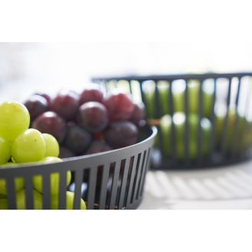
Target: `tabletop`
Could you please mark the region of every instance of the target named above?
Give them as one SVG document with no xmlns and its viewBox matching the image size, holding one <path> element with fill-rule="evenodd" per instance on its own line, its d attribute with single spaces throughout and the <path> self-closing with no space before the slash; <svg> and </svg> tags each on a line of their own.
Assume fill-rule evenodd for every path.
<svg viewBox="0 0 252 252">
<path fill-rule="evenodd" d="M 147 174 L 143 200 L 139 208 L 140 209 L 252 209 L 252 160 L 238 164 L 224 167 L 186 171 L 149 171 Z"/>
</svg>

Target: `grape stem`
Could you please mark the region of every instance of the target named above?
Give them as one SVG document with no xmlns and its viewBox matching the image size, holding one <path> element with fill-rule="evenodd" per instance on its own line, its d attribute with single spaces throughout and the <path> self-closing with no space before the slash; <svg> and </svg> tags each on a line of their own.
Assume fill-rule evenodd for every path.
<svg viewBox="0 0 252 252">
<path fill-rule="evenodd" d="M 151 120 L 147 120 L 147 124 L 151 126 L 160 126 L 160 120 L 158 119 L 149 119 Z"/>
</svg>

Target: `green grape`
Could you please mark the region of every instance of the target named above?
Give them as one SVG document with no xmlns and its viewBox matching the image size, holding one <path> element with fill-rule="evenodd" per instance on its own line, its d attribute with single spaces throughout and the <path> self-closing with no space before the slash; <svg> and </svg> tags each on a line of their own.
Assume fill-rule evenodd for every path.
<svg viewBox="0 0 252 252">
<path fill-rule="evenodd" d="M 17 194 L 17 200 L 16 198 L 17 205 L 17 209 L 20 210 L 26 210 L 26 195 L 24 190 L 18 193 Z M 33 191 L 34 203 L 34 210 L 42 210 L 43 208 L 43 198 L 41 194 L 35 191 Z"/>
<path fill-rule="evenodd" d="M 14 160 L 18 163 L 23 163 L 36 162 L 40 160 L 45 157 L 46 153 L 46 144 L 45 140 L 43 136 L 38 130 L 33 129 L 29 129 L 27 130 L 17 137 L 13 143 L 11 153 Z"/>
<path fill-rule="evenodd" d="M 62 162 L 62 159 L 57 157 L 51 156 L 53 157 L 50 156 L 48 157 L 46 157 L 40 160 L 39 163 L 47 164 L 52 163 Z"/>
<path fill-rule="evenodd" d="M 15 178 L 15 191 L 19 191 L 24 188 L 25 183 L 23 178 Z M 6 184 L 6 180 L 4 179 L 0 179 L 0 194 L 5 195 L 7 194 Z"/>
<path fill-rule="evenodd" d="M 185 114 L 181 112 L 176 112 L 173 116 L 167 115 L 163 116 L 160 121 L 160 129 L 162 133 L 164 145 L 163 148 L 165 156 L 170 157 L 172 153 L 172 148 L 175 148 L 171 145 L 172 125 L 172 120 L 174 123 L 176 134 L 176 140 L 175 138 L 176 144 L 177 158 L 181 159 L 185 159 L 185 136 L 186 118 Z M 189 136 L 189 156 L 191 160 L 197 158 L 197 144 L 198 132 L 199 118 L 197 114 L 189 114 L 188 119 L 190 129 Z M 206 157 L 209 153 L 211 130 L 212 126 L 210 120 L 206 118 L 201 118 L 200 124 L 202 131 L 202 154 Z"/>
<path fill-rule="evenodd" d="M 2 164 L 0 168 L 11 167 L 15 166 L 19 166 L 19 164 L 12 162 L 8 162 L 4 164 Z"/>
<path fill-rule="evenodd" d="M 159 95 L 160 105 L 162 113 L 162 115 L 165 115 L 169 113 L 169 83 L 166 81 L 159 81 L 157 85 L 158 85 L 158 89 Z"/>
<path fill-rule="evenodd" d="M 244 137 L 248 138 L 248 135 L 246 131 L 245 133 L 245 127 L 247 122 L 245 117 L 233 109 L 230 109 L 228 113 L 227 122 L 227 130 L 226 128 L 223 132 L 224 127 L 225 119 L 227 111 L 224 109 L 220 107 L 216 107 L 215 111 L 216 117 L 216 140 L 218 145 L 220 146 L 223 138 L 223 134 L 226 133 L 227 135 L 226 143 L 227 151 L 230 152 L 232 151 L 233 140 L 234 142 L 236 139 L 235 146 L 236 144 L 235 152 L 238 152 L 243 151 L 244 146 L 243 139 Z M 236 134 L 239 136 L 236 138 L 234 134 L 234 129 L 236 123 Z"/>
<path fill-rule="evenodd" d="M 198 154 L 198 144 L 197 140 L 199 132 L 198 131 L 199 118 L 198 115 L 194 114 L 190 114 L 188 119 L 189 119 L 190 130 L 189 139 L 189 143 L 190 147 L 189 154 L 191 159 L 196 159 Z M 207 156 L 209 154 L 210 150 L 210 141 L 212 125 L 209 119 L 205 118 L 202 118 L 200 122 L 200 126 L 202 131 L 202 140 L 201 144 L 202 152 L 203 156 Z M 183 159 L 184 157 L 184 143 L 183 145 L 182 140 L 181 138 L 180 146 L 181 150 L 179 152 L 179 157 Z"/>
<path fill-rule="evenodd" d="M 163 148 L 164 154 L 165 156 L 169 156 L 171 152 L 171 142 L 170 140 L 171 136 L 171 132 L 172 118 L 171 116 L 167 114 L 162 117 L 160 121 L 160 130 L 162 133 L 163 141 L 164 143 Z"/>
<path fill-rule="evenodd" d="M 145 98 L 147 114 L 148 114 L 148 119 L 155 119 L 155 82 L 151 81 L 147 81 L 143 82 L 143 91 Z"/>
<path fill-rule="evenodd" d="M 185 143 L 184 139 L 185 131 L 185 122 L 186 118 L 185 114 L 181 112 L 178 112 L 173 115 L 173 121 L 175 125 L 176 135 L 176 143 L 177 157 L 182 159 L 184 154 L 184 149 Z M 190 142 L 191 146 L 190 151 L 192 151 L 194 143 L 195 144 L 197 143 L 193 142 Z M 190 114 L 190 116 L 192 115 L 194 114 Z"/>
<path fill-rule="evenodd" d="M 197 80 L 191 80 L 189 81 L 188 82 L 188 86 L 189 106 L 189 112 L 191 113 L 195 113 L 197 114 L 199 110 L 198 105 L 199 107 L 199 100 L 200 86 L 200 82 Z M 184 112 L 184 109 L 183 110 Z"/>
<path fill-rule="evenodd" d="M 189 82 L 188 80 L 189 106 L 189 112 L 198 114 L 199 110 L 200 82 L 197 80 L 190 80 Z M 212 117 L 211 116 L 213 101 L 213 89 L 212 91 L 213 86 L 211 80 L 208 80 L 203 83 L 202 91 L 203 107 L 203 116 L 208 118 Z"/>
<path fill-rule="evenodd" d="M 59 145 L 56 139 L 51 135 L 46 133 L 45 133 L 41 135 L 45 136 L 44 137 L 46 144 L 46 157 L 58 157 L 59 155 Z"/>
<path fill-rule="evenodd" d="M 4 210 L 8 209 L 8 203 L 6 198 L 0 198 L 0 210 Z"/>
<path fill-rule="evenodd" d="M 26 107 L 20 103 L 13 101 L 9 101 L 11 102 L 5 102 L 1 104 L 0 105 L 0 136 L 5 139 L 9 141 L 13 141 L 22 133 L 29 128 L 30 120 L 30 116 L 28 111 Z"/>
<path fill-rule="evenodd" d="M 50 176 L 50 183 L 51 191 L 51 195 L 55 195 L 59 193 L 60 175 L 57 173 L 52 173 Z M 38 191 L 42 193 L 43 191 L 43 181 L 42 176 L 39 175 L 34 177 L 33 182 L 34 188 Z M 50 163 L 61 162 L 62 160 L 58 158 L 54 157 L 48 157 L 44 159 L 39 162 L 46 163 Z M 69 171 L 67 171 L 66 183 L 66 187 L 70 184 L 71 180 L 71 172 Z"/>
<path fill-rule="evenodd" d="M 50 176 L 50 177 L 51 195 L 55 195 L 59 193 L 60 175 L 57 173 L 52 173 Z M 40 192 L 42 193 L 43 191 L 43 181 L 42 176 L 35 176 L 33 180 L 33 184 L 35 189 Z M 66 186 L 66 187 L 70 184 L 71 180 L 71 172 L 69 171 L 67 171 Z"/>
<path fill-rule="evenodd" d="M 11 154 L 11 147 L 9 143 L 9 142 L 4 139 L 0 137 L 0 165 L 3 164 L 7 163 L 10 158 Z"/>
<path fill-rule="evenodd" d="M 25 190 L 22 190 L 16 194 L 16 208 L 20 210 L 26 209 L 26 199 Z M 34 205 L 33 209 L 39 210 L 43 209 L 43 195 L 38 192 L 35 190 L 33 190 L 33 193 Z M 66 209 L 73 209 L 74 199 L 74 193 L 72 192 L 67 191 L 66 194 Z M 59 195 L 55 195 L 51 197 L 51 209 L 59 209 Z M 8 203 L 6 198 L 1 198 L 0 201 L 0 209 L 8 209 Z M 86 209 L 86 205 L 83 199 L 80 199 L 80 207 L 81 211 Z"/>
<path fill-rule="evenodd" d="M 70 210 L 73 209 L 74 203 L 74 193 L 72 192 L 67 191 L 66 194 L 66 209 Z M 59 195 L 56 195 L 51 198 L 51 209 L 59 209 Z M 86 205 L 83 199 L 80 198 L 80 210 L 86 210 Z"/>
<path fill-rule="evenodd" d="M 202 118 L 201 121 L 202 135 L 202 147 L 203 151 L 202 152 L 204 156 L 207 156 L 210 152 L 210 141 L 211 137 L 212 125 L 211 121 L 207 118 Z"/>
<path fill-rule="evenodd" d="M 26 209 L 26 197 L 25 190 L 22 190 L 16 193 L 16 209 L 17 209 L 21 210 Z M 34 205 L 34 209 L 42 209 L 43 202 L 41 194 L 34 190 L 33 189 Z M 8 203 L 6 198 L 1 198 L 0 201 L 0 209 L 8 209 Z"/>
</svg>

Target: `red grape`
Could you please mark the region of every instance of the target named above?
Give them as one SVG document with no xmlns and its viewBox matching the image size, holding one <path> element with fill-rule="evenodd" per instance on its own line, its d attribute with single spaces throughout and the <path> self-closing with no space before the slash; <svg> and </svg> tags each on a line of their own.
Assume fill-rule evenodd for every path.
<svg viewBox="0 0 252 252">
<path fill-rule="evenodd" d="M 82 105 L 84 103 L 92 101 L 100 102 L 101 103 L 103 99 L 103 95 L 102 91 L 98 90 L 100 89 L 90 88 L 92 89 L 87 89 L 83 90 L 83 91 L 80 96 L 80 104 Z"/>
<path fill-rule="evenodd" d="M 136 143 L 137 142 L 138 132 L 137 128 L 134 124 L 130 122 L 125 121 L 123 122 L 117 122 L 111 123 L 108 127 L 108 129 L 104 132 L 104 136 L 105 140 L 111 147 L 115 148 L 119 148 L 131 145 Z"/>
<path fill-rule="evenodd" d="M 65 158 L 74 157 L 75 156 L 73 152 L 65 147 L 64 146 L 60 146 L 60 152 L 59 157 L 61 158 Z"/>
<path fill-rule="evenodd" d="M 88 102 L 84 104 L 79 108 L 78 117 L 78 121 L 79 125 L 91 132 L 93 133 L 103 131 L 101 130 L 105 129 L 108 123 L 108 113 L 106 107 L 100 103 L 96 102 Z"/>
<path fill-rule="evenodd" d="M 64 119 L 69 120 L 73 119 L 76 115 L 79 105 L 79 98 L 78 94 L 72 91 L 66 90 L 61 90 L 53 100 L 51 104 L 51 109 L 58 114 L 64 118 Z"/>
<path fill-rule="evenodd" d="M 93 139 L 96 140 L 103 140 L 104 136 L 103 138 L 103 132 L 97 132 L 93 134 Z"/>
<path fill-rule="evenodd" d="M 48 104 L 47 100 L 43 97 L 39 95 L 31 95 L 24 103 L 24 104 L 28 110 L 30 114 L 31 118 L 31 120 L 33 120 L 38 116 L 43 113 L 48 109 Z"/>
<path fill-rule="evenodd" d="M 113 93 L 108 96 L 103 102 L 107 109 L 109 114 L 109 117 L 110 121 L 121 121 L 128 120 L 131 116 L 133 112 L 134 108 L 134 105 L 130 98 L 125 94 L 120 92 L 118 93 Z"/>
<path fill-rule="evenodd" d="M 42 114 L 38 117 L 35 120 L 32 124 L 32 128 L 34 128 L 38 130 L 43 133 L 47 133 L 53 135 L 58 141 L 60 143 L 62 142 L 65 136 L 66 130 L 66 124 L 64 120 L 59 116 L 56 113 L 52 112 L 49 111 Z"/>
<path fill-rule="evenodd" d="M 135 104 L 133 112 L 129 120 L 134 123 L 134 124 L 138 126 L 140 122 L 144 119 L 145 115 L 145 107 L 143 103 L 139 104 L 141 105 Z"/>
<path fill-rule="evenodd" d="M 71 150 L 72 151 L 77 155 L 84 154 L 86 150 L 90 144 L 92 139 L 92 137 L 90 133 L 84 129 L 76 125 L 75 126 L 69 127 L 67 131 L 64 143 L 64 146 Z"/>
<path fill-rule="evenodd" d="M 39 92 L 35 92 L 37 93 L 34 93 L 34 95 L 38 95 L 44 97 L 47 101 L 49 105 L 51 102 L 51 98 L 48 94 Z"/>
<path fill-rule="evenodd" d="M 105 141 L 101 141 L 98 140 L 94 141 L 93 141 L 87 151 L 86 154 L 92 154 L 108 151 L 113 149 L 108 145 L 108 143 L 107 145 Z"/>
</svg>

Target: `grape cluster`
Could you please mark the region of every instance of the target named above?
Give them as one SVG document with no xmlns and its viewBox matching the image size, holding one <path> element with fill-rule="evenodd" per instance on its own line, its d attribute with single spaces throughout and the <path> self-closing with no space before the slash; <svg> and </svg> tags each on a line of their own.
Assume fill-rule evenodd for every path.
<svg viewBox="0 0 252 252">
<path fill-rule="evenodd" d="M 128 146 L 136 143 L 138 139 L 138 128 L 145 116 L 143 104 L 138 105 L 133 102 L 129 96 L 124 93 L 117 90 L 110 93 L 105 96 L 102 91 L 96 88 L 85 89 L 80 93 L 65 89 L 58 92 L 55 97 L 51 97 L 47 94 L 43 93 L 35 93 L 24 102 L 31 115 L 31 128 L 37 129 L 41 132 L 50 134 L 54 136 L 60 144 L 60 157 L 62 158 L 88 154 L 92 154 Z"/>
<path fill-rule="evenodd" d="M 34 163 L 49 163 L 60 162 L 62 161 L 59 157 L 59 143 L 53 135 L 46 133 L 42 133 L 38 130 L 29 128 L 30 124 L 30 114 L 26 107 L 20 103 L 11 101 L 0 104 L 0 167 L 7 167 L 16 166 L 21 164 Z M 29 107 L 32 118 L 39 115 L 39 112 L 46 110 L 48 102 L 43 96 L 35 95 L 30 100 Z M 58 201 L 60 177 L 58 173 L 54 173 L 50 175 L 51 199 L 51 209 L 58 208 Z M 25 209 L 25 182 L 23 178 L 15 178 L 16 202 L 17 209 Z M 43 191 L 42 184 L 42 176 L 38 175 L 33 178 L 34 195 L 35 209 L 42 209 L 42 195 Z M 0 209 L 8 209 L 6 183 L 5 179 L 0 179 Z M 67 192 L 66 196 L 67 208 L 71 208 L 74 196 L 73 192 Z M 66 187 L 71 183 L 71 172 L 67 171 Z M 85 203 L 81 198 L 81 208 L 85 209 Z"/>
<path fill-rule="evenodd" d="M 59 153 L 59 145 L 56 139 L 51 135 L 46 133 L 42 133 L 35 129 L 29 129 L 30 121 L 30 116 L 28 111 L 26 107 L 18 102 L 11 101 L 0 104 L 0 112 L 1 116 L 0 121 L 0 148 L 1 152 L 0 159 L 0 164 L 5 164 L 10 161 L 13 163 L 23 163 L 38 162 L 48 157 L 58 157 Z"/>
</svg>

